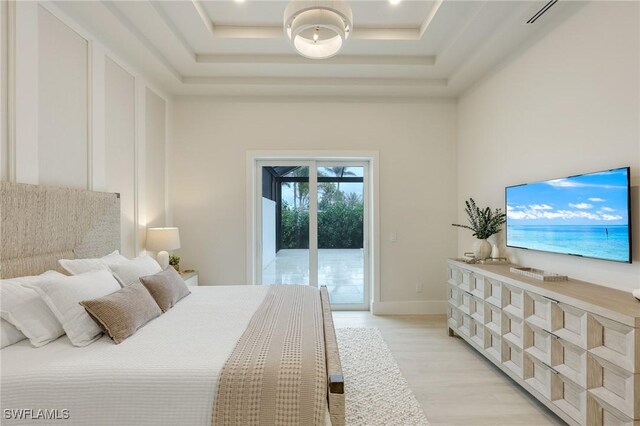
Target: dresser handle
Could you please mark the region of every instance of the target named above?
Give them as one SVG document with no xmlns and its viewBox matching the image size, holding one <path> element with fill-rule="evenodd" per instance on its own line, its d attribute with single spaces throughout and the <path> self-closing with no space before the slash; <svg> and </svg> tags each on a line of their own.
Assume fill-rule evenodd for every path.
<svg viewBox="0 0 640 426">
<path fill-rule="evenodd" d="M 548 332 L 550 336 L 556 340 L 560 340 L 561 338 L 557 335 L 551 332 Z"/>
<path fill-rule="evenodd" d="M 560 302 L 554 299 L 544 296 L 542 296 L 544 299 L 554 304 L 559 304 Z"/>
<path fill-rule="evenodd" d="M 550 371 L 555 375 L 559 375 L 560 373 L 556 370 L 553 368 L 549 366 Z"/>
</svg>

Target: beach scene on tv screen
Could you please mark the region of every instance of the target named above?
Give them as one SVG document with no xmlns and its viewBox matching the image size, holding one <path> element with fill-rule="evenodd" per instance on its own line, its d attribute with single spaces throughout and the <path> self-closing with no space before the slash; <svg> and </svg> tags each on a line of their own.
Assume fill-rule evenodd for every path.
<svg viewBox="0 0 640 426">
<path fill-rule="evenodd" d="M 507 246 L 517 247 L 619 261 L 629 261 L 629 233 L 627 169 L 614 170 L 540 182 L 507 188 L 506 194 L 507 224 Z"/>
</svg>

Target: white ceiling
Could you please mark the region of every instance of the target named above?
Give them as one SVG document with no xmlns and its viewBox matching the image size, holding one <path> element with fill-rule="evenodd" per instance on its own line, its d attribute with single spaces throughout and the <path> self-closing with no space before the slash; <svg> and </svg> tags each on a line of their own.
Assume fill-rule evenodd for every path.
<svg viewBox="0 0 640 426">
<path fill-rule="evenodd" d="M 95 35 L 119 56 L 136 66 L 156 83 L 172 94 L 254 95 L 405 96 L 436 96 L 455 97 L 527 42 L 533 40 L 580 8 L 580 2 L 558 2 L 533 24 L 525 23 L 549 1 L 532 1 L 402 1 L 394 6 L 387 0 L 350 1 L 354 19 L 352 35 L 339 55 L 327 60 L 309 60 L 296 55 L 283 35 L 282 22 L 287 1 L 234 0 L 148 1 L 65 1 L 56 3 L 62 10 Z"/>
</svg>

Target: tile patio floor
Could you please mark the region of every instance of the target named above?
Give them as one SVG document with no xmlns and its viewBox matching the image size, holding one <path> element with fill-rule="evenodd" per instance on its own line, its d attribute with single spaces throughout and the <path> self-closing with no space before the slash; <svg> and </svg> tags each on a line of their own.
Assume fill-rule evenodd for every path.
<svg viewBox="0 0 640 426">
<path fill-rule="evenodd" d="M 319 285 L 327 285 L 332 304 L 345 304 L 364 303 L 364 258 L 362 249 L 318 249 Z M 305 249 L 283 249 L 278 252 L 275 259 L 263 269 L 263 283 L 268 284 L 309 284 L 309 252 Z"/>
</svg>

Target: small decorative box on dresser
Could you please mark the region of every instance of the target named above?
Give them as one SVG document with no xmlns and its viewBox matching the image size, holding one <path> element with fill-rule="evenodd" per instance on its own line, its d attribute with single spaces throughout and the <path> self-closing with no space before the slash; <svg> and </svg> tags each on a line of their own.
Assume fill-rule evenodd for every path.
<svg viewBox="0 0 640 426">
<path fill-rule="evenodd" d="M 448 325 L 450 336 L 456 333 L 570 425 L 619 426 L 640 426 L 640 303 L 629 293 L 577 280 L 553 282 L 537 281 L 509 271 L 510 265 L 474 265 L 455 260 L 448 260 Z"/>
<path fill-rule="evenodd" d="M 180 272 L 180 274 L 184 281 L 187 286 L 197 286 L 199 285 L 198 280 L 198 272 L 196 271 L 190 271 L 186 272 Z"/>
</svg>

